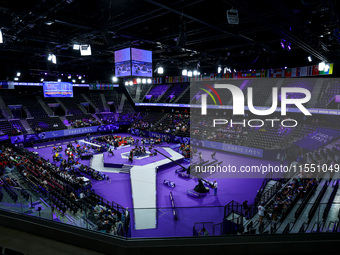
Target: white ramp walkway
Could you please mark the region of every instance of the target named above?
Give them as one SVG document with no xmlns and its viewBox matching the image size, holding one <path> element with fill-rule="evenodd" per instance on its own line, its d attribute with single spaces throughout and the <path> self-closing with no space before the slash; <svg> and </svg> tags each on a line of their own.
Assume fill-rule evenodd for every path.
<svg viewBox="0 0 340 255">
<path fill-rule="evenodd" d="M 86 144 L 92 145 L 96 147 L 102 147 L 100 145 L 93 143 L 83 140 L 80 140 L 78 141 Z"/>
<path fill-rule="evenodd" d="M 130 176 L 132 193 L 134 213 L 135 230 L 147 229 L 151 229 L 156 228 L 157 221 L 156 194 L 156 167 L 166 164 L 170 162 L 170 160 L 166 158 L 166 159 L 159 161 L 143 166 L 135 166 L 130 169 Z M 170 148 L 162 147 L 171 155 L 171 159 L 176 161 L 177 160 L 184 158 L 182 155 L 176 152 Z"/>
</svg>

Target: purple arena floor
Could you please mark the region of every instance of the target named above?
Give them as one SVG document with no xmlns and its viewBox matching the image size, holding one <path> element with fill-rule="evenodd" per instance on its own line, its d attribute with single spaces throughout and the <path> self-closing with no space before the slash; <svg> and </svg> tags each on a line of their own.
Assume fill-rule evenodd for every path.
<svg viewBox="0 0 340 255">
<path fill-rule="evenodd" d="M 252 204 L 263 179 L 258 178 L 250 179 L 242 178 L 238 179 L 232 178 L 226 178 L 224 174 L 216 174 L 206 177 L 207 180 L 212 181 L 216 180 L 218 184 L 218 189 L 217 196 L 214 196 L 212 189 L 205 198 L 194 198 L 187 195 L 187 190 L 192 189 L 198 184 L 197 180 L 193 179 L 184 179 L 179 177 L 174 171 L 180 167 L 178 165 L 164 170 L 160 170 L 157 174 L 157 228 L 146 230 L 135 230 L 132 226 L 131 233 L 132 237 L 192 236 L 192 230 L 195 223 L 200 222 L 211 222 L 215 224 L 221 223 L 223 219 L 224 206 L 232 200 L 242 203 L 246 199 Z M 109 201 L 114 201 L 122 206 L 132 208 L 133 203 L 131 191 L 131 186 L 129 174 L 121 173 L 104 173 L 109 176 L 110 180 L 100 181 L 92 180 L 93 187 L 98 194 Z M 233 154 L 221 152 L 216 152 L 216 159 L 238 166 L 242 164 L 248 164 L 249 165 L 270 163 L 277 166 L 280 162 L 270 161 Z M 52 147 L 45 147 L 41 144 L 38 148 L 28 148 L 29 150 L 38 152 L 42 156 L 52 162 Z M 171 190 L 177 207 L 178 219 L 176 222 L 173 218 L 169 194 Z M 206 149 L 200 149 L 204 159 L 209 159 L 213 151 Z M 162 184 L 165 179 L 175 182 L 176 188 L 171 188 Z M 91 160 L 79 160 L 79 162 L 85 165 L 89 165 Z M 158 154 L 156 160 L 161 160 L 165 158 Z M 115 157 L 120 150 L 115 150 L 115 156 L 105 156 L 111 158 Z M 131 213 L 131 227 L 134 223 L 133 218 L 133 213 Z M 67 143 L 61 145 L 64 151 Z M 195 156 L 193 161 L 197 160 L 197 156 Z M 144 160 L 155 160 L 150 158 Z M 144 164 L 151 163 L 145 161 Z M 126 136 L 129 134 L 120 134 Z M 129 150 L 132 148 L 125 148 Z"/>
</svg>

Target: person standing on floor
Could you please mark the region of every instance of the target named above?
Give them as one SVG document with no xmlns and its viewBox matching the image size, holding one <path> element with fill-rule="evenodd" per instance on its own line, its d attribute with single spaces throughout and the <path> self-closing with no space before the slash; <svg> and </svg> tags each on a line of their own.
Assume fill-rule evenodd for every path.
<svg viewBox="0 0 340 255">
<path fill-rule="evenodd" d="M 217 184 L 216 179 L 213 183 L 214 195 L 215 197 L 217 194 Z"/>
<path fill-rule="evenodd" d="M 263 218 L 265 214 L 265 210 L 264 203 L 261 203 L 261 204 L 258 208 L 259 221 L 259 225 L 261 226 L 263 219 Z"/>
</svg>

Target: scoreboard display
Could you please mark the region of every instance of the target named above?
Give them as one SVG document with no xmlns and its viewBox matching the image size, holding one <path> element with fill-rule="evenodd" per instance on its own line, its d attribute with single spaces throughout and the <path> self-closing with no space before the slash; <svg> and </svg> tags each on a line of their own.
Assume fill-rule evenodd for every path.
<svg viewBox="0 0 340 255">
<path fill-rule="evenodd" d="M 43 85 L 43 90 L 44 96 L 45 98 L 52 97 L 73 97 L 73 84 L 68 82 L 44 82 Z"/>
</svg>

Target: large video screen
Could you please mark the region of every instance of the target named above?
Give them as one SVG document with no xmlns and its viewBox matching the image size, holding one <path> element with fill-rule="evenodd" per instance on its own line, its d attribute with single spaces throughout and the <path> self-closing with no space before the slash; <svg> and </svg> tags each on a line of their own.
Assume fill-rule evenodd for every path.
<svg viewBox="0 0 340 255">
<path fill-rule="evenodd" d="M 132 64 L 132 74 L 133 76 L 148 77 L 152 77 L 152 63 L 147 62 L 135 61 L 133 59 Z"/>
<path fill-rule="evenodd" d="M 131 59 L 131 55 L 130 48 L 126 48 L 126 49 L 119 50 L 114 52 L 115 56 L 115 63 L 125 62 L 126 61 L 130 61 Z"/>
<path fill-rule="evenodd" d="M 116 51 L 115 52 L 115 75 L 118 77 L 136 76 L 143 77 L 152 77 L 152 51 L 144 50 L 133 48 L 128 48 Z"/>
<path fill-rule="evenodd" d="M 134 48 L 131 48 L 131 60 L 136 61 L 152 63 L 152 51 L 143 50 Z"/>
<path fill-rule="evenodd" d="M 44 81 L 43 86 L 44 97 L 73 97 L 73 87 L 72 83 L 64 82 L 45 82 Z"/>
<path fill-rule="evenodd" d="M 115 63 L 115 73 L 116 77 L 132 76 L 131 75 L 131 61 L 123 61 L 125 62 Z"/>
</svg>

